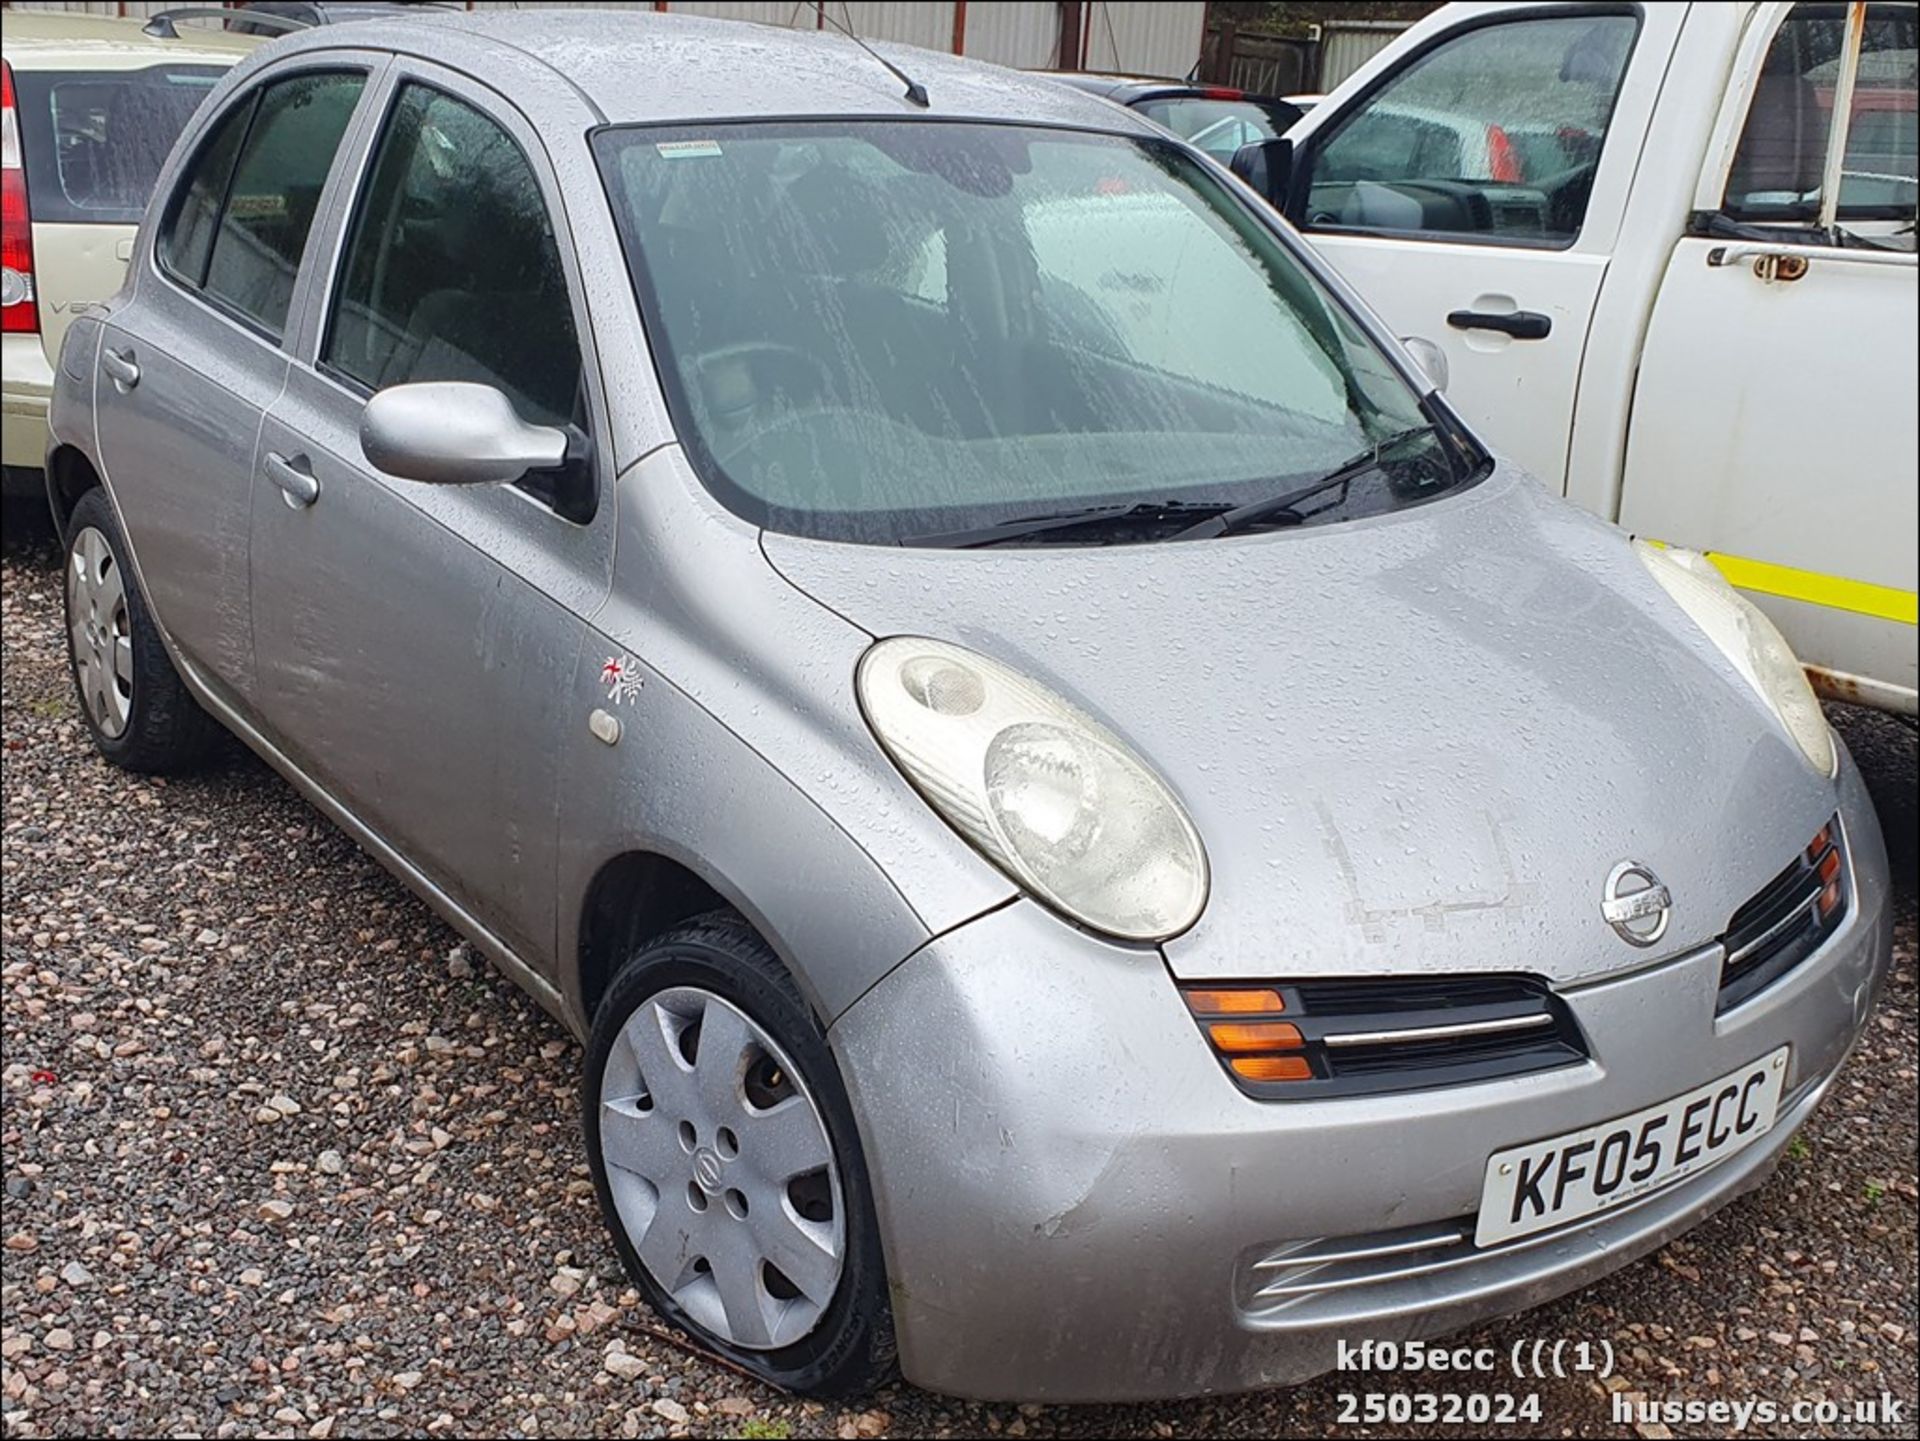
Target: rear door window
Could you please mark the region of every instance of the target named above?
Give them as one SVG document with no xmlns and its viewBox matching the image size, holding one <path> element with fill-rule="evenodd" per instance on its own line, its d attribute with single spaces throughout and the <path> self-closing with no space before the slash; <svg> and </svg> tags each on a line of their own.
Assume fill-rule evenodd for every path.
<svg viewBox="0 0 1920 1441">
<path fill-rule="evenodd" d="M 180 180 L 161 234 L 160 257 L 175 279 L 277 339 L 284 327 L 304 249 L 333 159 L 366 82 L 361 72 L 311 72 L 270 83 L 217 124 Z"/>
<path fill-rule="evenodd" d="M 1731 167 L 1723 209 L 1728 217 L 1749 222 L 1813 222 L 1821 215 L 1826 164 L 1843 70 L 1847 7 L 1837 3 L 1796 4 L 1769 44 Z M 1866 10 L 1834 217 L 1838 221 L 1912 219 L 1920 186 L 1916 32 L 1920 26 L 1912 5 L 1870 4 Z"/>
<path fill-rule="evenodd" d="M 238 150 L 247 132 L 257 100 L 257 95 L 233 107 L 216 123 L 179 181 L 159 238 L 159 254 L 162 265 L 177 279 L 196 288 L 203 283 L 220 214 Z"/>
<path fill-rule="evenodd" d="M 174 65 L 118 72 L 18 71 L 15 77 L 23 121 L 23 146 L 35 222 L 57 224 L 87 223 L 132 224 L 140 220 L 165 160 L 182 130 L 224 72 L 218 66 Z"/>
</svg>

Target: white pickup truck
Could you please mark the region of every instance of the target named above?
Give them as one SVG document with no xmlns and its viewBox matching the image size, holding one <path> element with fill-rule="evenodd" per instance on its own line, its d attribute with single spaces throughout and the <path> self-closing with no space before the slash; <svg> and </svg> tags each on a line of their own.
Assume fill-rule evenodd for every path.
<svg viewBox="0 0 1920 1441">
<path fill-rule="evenodd" d="M 1236 156 L 1235 170 L 1261 186 L 1414 350 L 1484 435 L 1550 485 L 1641 536 L 1704 550 L 1776 619 L 1825 693 L 1912 714 L 1916 706 L 1916 500 L 1920 316 L 1916 309 L 1916 6 L 1911 3 L 1473 4 L 1450 4 L 1409 30 L 1258 156 Z"/>
</svg>

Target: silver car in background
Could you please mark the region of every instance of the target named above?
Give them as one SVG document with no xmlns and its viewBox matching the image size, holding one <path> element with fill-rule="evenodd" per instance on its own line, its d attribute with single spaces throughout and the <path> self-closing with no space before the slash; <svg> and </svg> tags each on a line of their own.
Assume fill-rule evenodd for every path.
<svg viewBox="0 0 1920 1441">
<path fill-rule="evenodd" d="M 1884 848 L 1859 778 L 1774 630 L 1695 556 L 1637 545 L 1489 455 L 1352 295 L 1228 172 L 1137 117 L 1049 82 L 917 52 L 688 18 L 543 12 L 345 26 L 282 41 L 223 80 L 172 157 L 110 313 L 75 322 L 61 357 L 48 483 L 67 547 L 69 642 L 88 727 L 107 758 L 137 771 L 192 764 L 224 727 L 259 752 L 585 1041 L 585 1144 L 617 1248 L 654 1309 L 742 1367 L 795 1390 L 856 1391 L 888 1374 L 971 1396 L 1125 1400 L 1281 1384 L 1330 1367 L 1339 1338 L 1430 1336 L 1573 1289 L 1647 1251 L 1759 1182 L 1828 1088 L 1867 1016 L 1890 953 Z"/>
</svg>

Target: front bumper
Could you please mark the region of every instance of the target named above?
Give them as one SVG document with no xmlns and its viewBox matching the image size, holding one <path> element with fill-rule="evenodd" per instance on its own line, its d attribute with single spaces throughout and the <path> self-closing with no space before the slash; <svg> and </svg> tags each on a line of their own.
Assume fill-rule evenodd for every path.
<svg viewBox="0 0 1920 1441">
<path fill-rule="evenodd" d="M 904 1374 L 930 1389 L 983 1398 L 1095 1402 L 1163 1398 L 1293 1383 L 1332 1368 L 1339 1340 L 1404 1340 L 1441 1334 L 1567 1293 L 1649 1251 L 1764 1180 L 1796 1127 L 1810 1114 L 1864 1023 L 1884 976 L 1891 943 L 1884 844 L 1859 776 L 1848 761 L 1840 784 L 1854 870 L 1854 910 L 1826 947 L 1744 1005 L 1715 1017 L 1721 953 L 1717 944 L 1563 992 L 1594 1051 L 1589 1062 L 1523 1077 L 1441 1090 L 1304 1103 L 1260 1103 L 1240 1094 L 1209 1053 L 1157 956 L 1100 943 L 1022 901 L 931 941 L 842 1017 L 831 1035 L 860 1122 L 885 1247 Z M 1749 1062 L 1786 1042 L 1793 1053 L 1776 1129 L 1718 1166 L 1602 1217 L 1478 1252 L 1470 1241 L 1487 1156 L 1496 1149 L 1636 1111 Z M 1351 1242 L 1412 1260 L 1330 1264 L 1282 1308 L 1253 1302 L 1257 1262 L 1316 1243 L 1319 1254 L 1352 1251 Z M 1433 1239 L 1466 1223 L 1466 1242 L 1428 1250 L 1395 1238 Z"/>
</svg>

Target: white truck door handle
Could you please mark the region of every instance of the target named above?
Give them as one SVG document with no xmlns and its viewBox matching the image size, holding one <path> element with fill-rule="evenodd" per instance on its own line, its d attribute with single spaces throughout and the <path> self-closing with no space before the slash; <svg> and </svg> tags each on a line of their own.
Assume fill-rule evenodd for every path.
<svg viewBox="0 0 1920 1441">
<path fill-rule="evenodd" d="M 1740 243 L 1713 247 L 1707 252 L 1706 263 L 1711 269 L 1751 264 L 1757 279 L 1791 281 L 1801 278 L 1813 264 L 1896 268 L 1911 271 L 1914 266 L 1913 252 L 1834 247 L 1788 247 L 1758 243 Z"/>
<path fill-rule="evenodd" d="M 1547 338 L 1551 334 L 1552 320 L 1547 314 L 1529 311 L 1495 312 L 1456 310 L 1446 315 L 1447 324 L 1454 329 L 1502 332 L 1517 341 L 1533 341 Z"/>
<path fill-rule="evenodd" d="M 305 508 L 317 501 L 320 491 L 319 482 L 312 472 L 310 463 L 303 454 L 291 458 L 275 453 L 267 453 L 264 466 L 268 476 L 283 492 L 289 504 L 297 508 Z"/>
<path fill-rule="evenodd" d="M 1758 245 L 1736 245 L 1716 248 L 1708 253 L 1707 262 L 1710 268 L 1722 268 L 1750 262 L 1755 277 L 1765 282 L 1792 282 L 1800 279 L 1808 272 L 1810 261 L 1805 255 L 1790 251 Z"/>
</svg>

